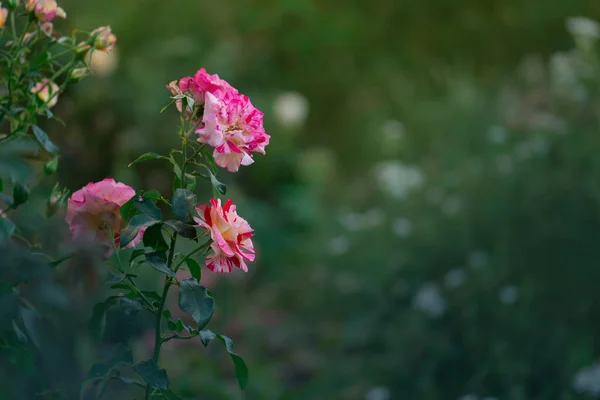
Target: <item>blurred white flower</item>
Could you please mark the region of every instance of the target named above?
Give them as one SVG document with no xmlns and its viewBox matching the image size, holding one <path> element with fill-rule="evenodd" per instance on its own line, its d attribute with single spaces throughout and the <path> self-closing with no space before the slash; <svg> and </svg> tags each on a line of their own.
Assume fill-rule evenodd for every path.
<svg viewBox="0 0 600 400">
<path fill-rule="evenodd" d="M 596 397 L 600 397 L 600 364 L 596 363 L 588 367 L 581 368 L 575 375 L 573 381 L 573 387 L 576 392 L 581 393 L 585 393 Z"/>
<path fill-rule="evenodd" d="M 460 396 L 458 400 L 478 400 L 478 397 L 476 395 L 472 394 L 467 394 L 467 395 Z"/>
<path fill-rule="evenodd" d="M 350 231 L 358 231 L 362 229 L 364 224 L 363 223 L 363 217 L 360 213 L 348 212 L 340 216 L 339 220 L 342 225 L 345 228 Z"/>
<path fill-rule="evenodd" d="M 367 211 L 363 216 L 364 225 L 368 228 L 374 228 L 380 225 L 384 222 L 385 214 L 380 208 L 374 208 Z"/>
<path fill-rule="evenodd" d="M 467 274 L 465 270 L 461 268 L 456 268 L 451 270 L 445 275 L 444 280 L 445 286 L 449 289 L 455 289 L 463 285 L 467 278 Z"/>
<path fill-rule="evenodd" d="M 459 196 L 453 196 L 447 199 L 446 199 L 442 205 L 442 209 L 443 213 L 449 216 L 453 216 L 459 212 L 462 206 L 462 202 Z"/>
<path fill-rule="evenodd" d="M 387 120 L 382 124 L 381 129 L 381 133 L 385 144 L 391 142 L 397 143 L 400 139 L 401 140 L 404 134 L 405 129 L 403 124 L 399 121 L 395 120 Z"/>
<path fill-rule="evenodd" d="M 577 64 L 580 64 L 577 59 L 577 55 L 570 53 L 562 52 L 558 52 L 552 55 L 549 63 L 552 87 L 555 92 L 576 101 L 584 101 L 587 97 L 587 89 L 581 83 L 579 79 L 580 69 Z"/>
<path fill-rule="evenodd" d="M 437 187 L 433 186 L 435 187 L 430 187 L 428 191 L 427 192 L 427 200 L 432 204 L 437 204 L 441 203 L 444 197 L 444 192 L 441 188 Z"/>
<path fill-rule="evenodd" d="M 500 144 L 505 143 L 505 142 L 507 138 L 507 132 L 505 128 L 501 126 L 497 125 L 495 125 L 490 127 L 487 133 L 488 140 L 492 143 L 495 144 Z"/>
<path fill-rule="evenodd" d="M 473 269 L 480 269 L 486 266 L 487 264 L 487 255 L 482 251 L 478 250 L 471 253 L 468 257 L 467 262 L 469 266 Z"/>
<path fill-rule="evenodd" d="M 411 221 L 405 218 L 399 218 L 394 221 L 392 227 L 394 233 L 398 236 L 404 238 L 408 237 L 411 233 L 413 228 Z"/>
<path fill-rule="evenodd" d="M 366 400 L 388 400 L 390 397 L 390 393 L 388 388 L 380 386 L 376 387 L 374 387 L 369 389 L 366 394 L 365 399 Z"/>
<path fill-rule="evenodd" d="M 348 239 L 344 236 L 340 236 L 333 238 L 329 243 L 329 250 L 331 254 L 336 255 L 341 255 L 347 252 L 349 247 Z"/>
<path fill-rule="evenodd" d="M 412 304 L 415 309 L 423 312 L 433 318 L 440 317 L 446 311 L 446 303 L 439 291 L 437 285 L 430 283 L 425 283 L 419 290 L 413 298 Z"/>
<path fill-rule="evenodd" d="M 577 39 L 580 38 L 585 38 L 593 40 L 600 38 L 600 25 L 595 21 L 591 19 L 584 17 L 572 17 L 567 19 L 566 24 L 567 31 Z"/>
<path fill-rule="evenodd" d="M 514 163 L 511 157 L 507 155 L 501 155 L 496 158 L 496 166 L 499 172 L 503 174 L 508 174 L 512 172 L 514 168 Z"/>
<path fill-rule="evenodd" d="M 565 121 L 559 118 L 555 115 L 553 113 L 540 111 L 534 114 L 531 118 L 530 122 L 533 127 L 547 130 L 551 131 L 555 133 L 564 133 L 566 130 L 566 125 Z"/>
<path fill-rule="evenodd" d="M 387 161 L 376 164 L 374 172 L 382 190 L 386 191 L 394 197 L 400 199 L 405 197 L 411 190 L 422 186 L 424 181 L 423 174 L 419 168 L 405 165 L 397 161 Z"/>
<path fill-rule="evenodd" d="M 281 125 L 292 128 L 300 126 L 304 123 L 308 115 L 309 109 L 309 104 L 306 98 L 301 94 L 294 92 L 285 92 L 276 97 L 273 104 L 273 108 L 274 116 Z"/>
<path fill-rule="evenodd" d="M 546 154 L 548 151 L 550 146 L 549 143 L 548 139 L 540 135 L 537 135 L 530 139 L 530 145 L 533 152 L 539 154 Z"/>
<path fill-rule="evenodd" d="M 501 288 L 499 294 L 500 301 L 504 304 L 508 305 L 513 304 L 517 301 L 519 294 L 518 289 L 516 286 L 512 285 L 508 285 Z"/>
</svg>

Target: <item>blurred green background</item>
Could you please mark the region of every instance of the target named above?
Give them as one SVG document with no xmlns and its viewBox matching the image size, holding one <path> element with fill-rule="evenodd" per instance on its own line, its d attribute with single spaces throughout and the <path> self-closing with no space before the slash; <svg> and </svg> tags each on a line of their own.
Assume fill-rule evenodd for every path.
<svg viewBox="0 0 600 400">
<path fill-rule="evenodd" d="M 61 0 L 68 14 L 63 30 L 109 24 L 119 37 L 115 53 L 94 60 L 95 76 L 71 88 L 56 110 L 68 127 L 52 124 L 46 128 L 62 150 L 60 181 L 72 190 L 110 175 L 139 189 L 155 188 L 169 194 L 169 171 L 160 163 L 146 163 L 127 170 L 126 165 L 144 151 L 165 152 L 177 142 L 175 111 L 158 112 L 169 100 L 164 85 L 204 67 L 231 82 L 265 113 L 265 126 L 272 139 L 266 155 L 237 174 L 222 174 L 239 211 L 256 230 L 257 261 L 248 273 L 208 278 L 219 306 L 213 326 L 232 337 L 251 369 L 250 387 L 240 394 L 229 361 L 221 348 L 203 348 L 199 341 L 166 347 L 160 362 L 168 369 L 175 392 L 196 399 L 381 399 L 580 399 L 600 397 L 600 253 L 600 67 L 595 41 L 600 32 L 594 22 L 568 17 L 600 18 L 600 2 L 593 0 L 460 0 L 263 0 L 93 1 Z M 138 354 L 148 354 L 151 323 L 141 316 L 130 322 L 117 312 L 110 316 L 108 341 L 132 343 Z M 159 285 L 158 277 L 148 272 L 149 285 Z"/>
</svg>

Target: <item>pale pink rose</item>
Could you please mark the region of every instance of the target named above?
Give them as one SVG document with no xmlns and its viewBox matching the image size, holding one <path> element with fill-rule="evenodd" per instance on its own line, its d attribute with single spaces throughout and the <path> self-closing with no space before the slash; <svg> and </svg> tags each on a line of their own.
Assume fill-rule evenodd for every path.
<svg viewBox="0 0 600 400">
<path fill-rule="evenodd" d="M 106 26 L 95 29 L 91 34 L 93 38 L 95 35 L 94 46 L 96 50 L 102 51 L 106 53 L 110 53 L 114 47 L 117 39 L 116 35 L 112 33 L 110 26 Z"/>
<path fill-rule="evenodd" d="M 111 178 L 107 178 L 99 182 L 90 183 L 74 193 L 68 200 L 66 220 L 75 240 L 83 240 L 90 241 L 111 247 L 111 240 L 118 246 L 121 229 L 121 222 L 120 207 L 135 195 L 134 189 Z M 136 237 L 127 247 L 134 247 L 142 241 L 144 229 L 140 231 Z"/>
<path fill-rule="evenodd" d="M 54 19 L 55 17 L 66 18 L 66 14 L 64 10 L 58 6 L 56 0 L 27 0 L 26 7 L 27 10 L 34 13 L 37 19 L 42 22 L 48 22 Z"/>
<path fill-rule="evenodd" d="M 215 148 L 213 154 L 216 164 L 232 172 L 238 172 L 240 165 L 249 165 L 253 163 L 251 152 L 265 153 L 265 148 L 269 143 L 270 136 L 265 131 L 263 125 L 263 114 L 252 105 L 248 97 L 232 91 L 224 92 L 218 91 L 214 93 L 206 93 L 203 119 L 204 125 L 195 132 L 199 135 L 198 142 L 206 143 Z"/>
<path fill-rule="evenodd" d="M 60 89 L 58 85 L 53 82 L 50 82 L 47 78 L 43 78 L 42 82 L 37 83 L 31 90 L 31 93 L 35 94 L 46 104 L 49 109 L 55 106 L 57 102 Z"/>
<path fill-rule="evenodd" d="M 246 220 L 237 215 L 236 208 L 232 203 L 232 200 L 228 200 L 222 207 L 220 199 L 210 199 L 211 205 L 201 205 L 196 208 L 199 216 L 200 217 L 194 218 L 198 225 L 206 229 L 210 232 L 213 242 L 210 248 L 215 252 L 206 257 L 206 265 L 209 270 L 219 273 L 228 273 L 232 271 L 233 265 L 247 272 L 248 268 L 244 260 L 254 261 L 255 257 L 253 244 L 251 240 L 253 230 Z"/>
<path fill-rule="evenodd" d="M 0 8 L 0 29 L 4 28 L 8 15 L 8 9 L 4 8 Z"/>
</svg>

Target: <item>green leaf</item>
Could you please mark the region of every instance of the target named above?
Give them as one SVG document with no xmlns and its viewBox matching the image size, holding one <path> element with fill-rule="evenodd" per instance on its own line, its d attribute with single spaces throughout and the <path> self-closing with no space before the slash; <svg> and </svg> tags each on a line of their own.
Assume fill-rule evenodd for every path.
<svg viewBox="0 0 600 400">
<path fill-rule="evenodd" d="M 130 167 L 135 164 L 143 162 L 149 160 L 162 159 L 169 160 L 169 158 L 158 154 L 153 152 L 149 152 L 142 155 L 128 165 L 128 167 Z"/>
<path fill-rule="evenodd" d="M 145 192 L 144 192 L 142 196 L 145 199 L 149 199 L 155 201 L 162 199 L 162 195 L 156 190 L 150 190 Z"/>
<path fill-rule="evenodd" d="M 248 369 L 243 358 L 234 352 L 233 351 L 233 343 L 231 339 L 225 335 L 217 334 L 216 336 L 225 346 L 234 364 L 234 371 L 240 387 L 243 390 L 246 386 L 248 381 L 249 375 Z"/>
<path fill-rule="evenodd" d="M 46 175 L 50 175 L 54 174 L 57 170 L 58 166 L 59 158 L 58 156 L 47 162 L 44 166 L 44 171 Z"/>
<path fill-rule="evenodd" d="M 136 195 L 129 200 L 121 206 L 120 211 L 122 222 L 124 225 L 128 225 L 133 217 L 134 216 L 139 212 L 136 206 L 135 205 L 135 201 Z"/>
<path fill-rule="evenodd" d="M 144 306 L 141 299 L 131 299 L 124 297 L 120 299 L 120 307 L 128 317 L 134 317 L 138 312 L 143 310 Z"/>
<path fill-rule="evenodd" d="M 41 146 L 47 151 L 52 154 L 56 154 L 59 150 L 57 146 L 53 143 L 50 140 L 46 133 L 40 128 L 36 125 L 33 125 L 32 128 L 34 135 L 38 141 Z"/>
<path fill-rule="evenodd" d="M 15 208 L 18 206 L 27 202 L 29 198 L 29 191 L 25 186 L 18 183 L 14 185 L 13 192 L 13 202 L 12 206 Z"/>
<path fill-rule="evenodd" d="M 138 214 L 132 217 L 129 224 L 126 228 L 121 231 L 120 238 L 120 247 L 123 248 L 133 240 L 137 235 L 140 229 L 145 227 L 149 227 L 156 224 L 161 222 L 157 220 L 146 214 Z"/>
<path fill-rule="evenodd" d="M 113 376 L 109 378 L 111 379 L 115 379 L 119 380 L 123 383 L 127 385 L 133 385 L 144 388 L 145 386 L 143 383 L 135 379 L 131 378 L 124 377 L 120 376 Z"/>
<path fill-rule="evenodd" d="M 210 176 L 211 182 L 213 186 L 214 187 L 215 187 L 220 194 L 225 195 L 226 195 L 227 191 L 227 186 L 219 181 L 214 174 L 211 173 Z"/>
<path fill-rule="evenodd" d="M 160 209 L 155 205 L 151 199 L 144 199 L 140 202 L 136 195 L 134 202 L 135 206 L 140 212 L 149 216 L 155 220 L 162 220 L 162 215 Z"/>
<path fill-rule="evenodd" d="M 183 189 L 177 189 L 173 197 L 172 204 L 172 208 L 175 215 L 178 219 L 184 222 L 188 223 L 192 223 L 193 220 L 192 215 L 194 215 L 194 211 L 196 204 L 196 198 L 195 194 L 187 190 Z"/>
<path fill-rule="evenodd" d="M 133 250 L 130 256 L 129 263 L 131 263 L 137 258 L 145 254 L 145 253 L 144 249 L 136 249 L 134 250 Z M 155 226 L 148 228 L 144 235 L 144 239 L 147 232 L 147 231 L 153 228 Z"/>
<path fill-rule="evenodd" d="M 196 227 L 192 225 L 184 223 L 180 221 L 172 220 L 164 222 L 165 224 L 172 228 L 181 236 L 185 238 L 193 239 L 197 238 Z"/>
<path fill-rule="evenodd" d="M 133 370 L 140 375 L 147 384 L 153 387 L 161 389 L 168 389 L 169 382 L 167 373 L 165 369 L 161 368 L 152 360 L 148 360 L 136 364 L 133 366 Z"/>
<path fill-rule="evenodd" d="M 197 324 L 199 329 L 203 329 L 209 322 L 214 312 L 214 301 L 207 291 L 207 289 L 199 284 L 195 279 L 187 279 L 179 282 L 180 291 L 178 301 L 180 309 L 191 315 L 194 320 Z"/>
<path fill-rule="evenodd" d="M 120 297 L 118 296 L 111 296 L 104 301 L 96 304 L 93 308 L 92 318 L 90 320 L 88 325 L 90 332 L 95 339 L 100 340 L 103 336 L 106 325 L 106 313 L 107 309 L 115 303 Z"/>
<path fill-rule="evenodd" d="M 212 331 L 208 330 L 203 330 L 199 332 L 199 336 L 202 343 L 205 347 L 207 347 L 210 341 L 216 338 L 216 336 Z"/>
<path fill-rule="evenodd" d="M 10 219 L 6 218 L 0 217 L 0 242 L 4 241 L 12 236 L 15 230 L 15 226 L 14 224 Z"/>
<path fill-rule="evenodd" d="M 175 279 L 176 279 L 175 273 L 167 267 L 167 257 L 166 252 L 153 252 L 151 253 L 147 253 L 145 257 L 146 257 L 146 262 L 152 266 L 152 267 L 160 272 L 165 274 Z"/>
<path fill-rule="evenodd" d="M 186 263 L 190 272 L 191 276 L 199 282 L 200 282 L 201 278 L 201 267 L 199 263 L 194 259 L 190 257 L 185 259 L 185 263 Z"/>
<path fill-rule="evenodd" d="M 159 223 L 146 229 L 143 236 L 143 243 L 145 247 L 150 247 L 154 250 L 159 252 L 163 252 L 167 250 L 169 246 L 164 238 L 162 230 L 162 224 Z"/>
<path fill-rule="evenodd" d="M 36 347 L 40 350 L 42 350 L 42 334 L 43 330 L 41 327 L 41 318 L 38 312 L 34 310 L 29 308 L 21 307 L 20 311 L 24 326 L 28 336 Z"/>
</svg>

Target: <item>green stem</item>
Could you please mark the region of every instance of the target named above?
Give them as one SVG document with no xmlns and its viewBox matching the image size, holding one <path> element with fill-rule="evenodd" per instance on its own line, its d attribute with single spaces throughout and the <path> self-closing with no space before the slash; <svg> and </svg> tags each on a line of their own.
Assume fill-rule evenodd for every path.
<svg viewBox="0 0 600 400">
<path fill-rule="evenodd" d="M 172 282 L 170 277 L 166 275 L 160 302 L 156 315 L 155 330 L 155 342 L 153 354 L 153 360 L 157 365 L 160 354 L 161 346 L 163 342 L 161 336 L 162 332 L 161 328 L 162 316 L 168 292 Z M 170 270 L 172 266 L 177 238 L 177 233 L 175 233 L 170 245 L 167 266 Z M 151 398 L 151 385 L 146 385 L 145 399 L 148 400 Z"/>
</svg>

